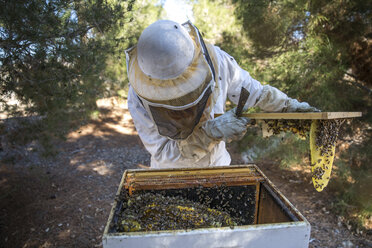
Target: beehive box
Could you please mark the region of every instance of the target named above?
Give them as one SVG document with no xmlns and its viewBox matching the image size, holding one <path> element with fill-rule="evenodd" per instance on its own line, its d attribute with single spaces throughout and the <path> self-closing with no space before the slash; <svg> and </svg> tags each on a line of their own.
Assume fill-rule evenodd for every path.
<svg viewBox="0 0 372 248">
<path fill-rule="evenodd" d="M 292 204 L 282 195 L 256 165 L 243 165 L 220 167 L 176 169 L 146 170 L 126 170 L 123 176 L 103 236 L 103 248 L 136 247 L 146 248 L 151 247 L 204 247 L 223 248 L 258 247 L 292 248 L 308 247 L 310 235 L 310 224 Z M 228 192 L 228 210 L 232 216 L 237 215 L 243 218 L 243 225 L 221 227 L 140 232 L 117 232 L 114 227 L 118 219 L 118 215 L 123 205 L 119 197 L 124 191 L 133 194 L 140 192 L 160 192 L 164 195 L 170 196 L 181 195 L 193 201 L 198 201 L 198 191 L 201 187 L 212 197 L 219 199 L 210 201 L 210 207 L 227 205 L 225 201 L 220 201 L 219 193 Z"/>
</svg>

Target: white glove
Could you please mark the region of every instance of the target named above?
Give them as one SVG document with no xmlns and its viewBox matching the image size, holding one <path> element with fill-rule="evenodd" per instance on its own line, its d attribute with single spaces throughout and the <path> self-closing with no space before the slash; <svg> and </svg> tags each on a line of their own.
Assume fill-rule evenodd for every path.
<svg viewBox="0 0 372 248">
<path fill-rule="evenodd" d="M 233 140 L 237 140 L 242 138 L 245 134 L 247 130 L 247 126 L 250 120 L 249 118 L 243 117 L 236 117 L 235 112 L 236 108 L 233 109 L 214 119 L 208 121 L 204 123 L 202 127 L 206 134 L 210 137 L 216 140 L 223 140 L 228 143 Z"/>
<path fill-rule="evenodd" d="M 282 110 L 285 112 L 319 112 L 321 111 L 316 108 L 311 106 L 306 102 L 299 102 L 295 99 L 293 99 L 289 98 L 287 102 L 287 107 Z"/>
</svg>

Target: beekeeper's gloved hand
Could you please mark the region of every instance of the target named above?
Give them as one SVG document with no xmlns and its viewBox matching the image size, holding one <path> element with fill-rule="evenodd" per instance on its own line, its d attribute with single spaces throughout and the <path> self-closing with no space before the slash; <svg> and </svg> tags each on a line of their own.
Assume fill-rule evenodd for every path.
<svg viewBox="0 0 372 248">
<path fill-rule="evenodd" d="M 295 99 L 288 98 L 287 105 L 285 109 L 284 108 L 285 112 L 319 112 L 321 111 L 316 108 L 311 106 L 306 102 L 300 102 Z"/>
<path fill-rule="evenodd" d="M 247 126 L 251 119 L 244 117 L 237 117 L 235 114 L 236 108 L 233 109 L 214 119 L 209 120 L 203 124 L 203 129 L 208 136 L 216 140 L 222 140 L 228 143 L 234 140 L 238 140 L 243 137 L 247 130 Z"/>
</svg>

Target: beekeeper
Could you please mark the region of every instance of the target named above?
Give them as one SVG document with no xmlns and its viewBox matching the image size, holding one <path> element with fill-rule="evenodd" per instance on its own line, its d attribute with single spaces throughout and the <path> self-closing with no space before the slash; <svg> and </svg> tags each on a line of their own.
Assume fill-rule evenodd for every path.
<svg viewBox="0 0 372 248">
<path fill-rule="evenodd" d="M 230 165 L 231 159 L 225 147 L 225 143 L 242 138 L 246 131 L 249 119 L 244 117 L 236 118 L 235 109 L 225 112 L 225 104 L 227 96 L 233 103 L 237 104 L 242 86 L 246 88 L 250 94 L 244 109 L 257 106 L 264 111 L 275 112 L 294 112 L 317 111 L 308 104 L 292 99 L 277 89 L 268 85 L 264 85 L 252 78 L 248 72 L 242 69 L 232 57 L 218 47 L 204 42 L 197 28 L 190 21 L 182 24 L 167 20 L 159 20 L 147 27 L 142 33 L 136 46 L 126 50 L 127 62 L 127 70 L 130 84 L 128 96 L 128 107 L 139 135 L 144 145 L 151 155 L 151 168 L 190 167 L 200 167 L 226 165 Z M 214 114 L 223 114 L 215 119 Z"/>
</svg>

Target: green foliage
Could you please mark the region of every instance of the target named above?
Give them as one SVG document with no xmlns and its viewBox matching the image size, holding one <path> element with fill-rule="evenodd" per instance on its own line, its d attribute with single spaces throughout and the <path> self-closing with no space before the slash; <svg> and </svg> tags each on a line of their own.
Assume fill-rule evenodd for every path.
<svg viewBox="0 0 372 248">
<path fill-rule="evenodd" d="M 128 83 L 128 80 L 126 70 L 126 60 L 124 51 L 136 44 L 139 37 L 143 30 L 149 25 L 163 16 L 163 8 L 159 5 L 157 0 L 146 0 L 144 1 L 137 1 L 130 6 L 131 10 L 131 14 L 125 16 L 117 21 L 117 25 L 108 33 L 106 35 L 105 40 L 111 44 L 114 49 L 114 53 L 107 58 L 106 63 L 106 68 L 104 74 L 105 81 L 103 94 L 106 96 L 114 95 L 123 96 L 127 96 L 123 91 Z M 126 2 L 120 2 L 124 9 Z"/>
<path fill-rule="evenodd" d="M 372 160 L 372 149 L 371 145 L 372 139 L 372 135 L 371 130 L 368 130 L 365 138 L 364 136 L 365 141 L 360 143 L 356 142 L 351 144 L 347 152 L 343 152 L 339 162 L 337 163 L 338 167 L 337 173 L 338 177 L 332 185 L 333 189 L 338 192 L 340 200 L 336 203 L 337 210 L 343 214 L 354 215 L 358 215 L 359 219 L 369 219 L 372 215 L 372 169 L 369 162 Z"/>
<path fill-rule="evenodd" d="M 238 21 L 234 14 L 236 10 L 236 6 L 229 0 L 216 0 L 212 1 L 204 0 L 199 1 L 191 1 L 193 3 L 193 12 L 195 20 L 194 23 L 198 28 L 206 41 L 218 46 L 235 58 L 238 63 L 245 69 L 249 69 L 253 68 L 252 60 L 253 54 L 249 51 L 250 43 L 244 35 L 241 24 Z"/>
<path fill-rule="evenodd" d="M 237 24 L 234 15 L 234 7 L 229 1 L 225 0 L 217 0 L 213 1 L 203 0 L 199 0 L 197 1 L 191 1 L 193 4 L 193 12 L 195 19 L 194 23 L 198 28 L 203 35 L 203 38 L 207 41 L 213 44 L 219 43 L 223 38 L 224 32 L 235 34 L 239 32 L 240 28 Z"/>
<path fill-rule="evenodd" d="M 66 131 L 77 125 L 83 124 L 91 118 L 97 118 L 96 105 L 96 99 L 103 96 L 116 95 L 118 91 L 124 89 L 127 82 L 124 50 L 135 44 L 142 30 L 161 15 L 161 6 L 155 6 L 156 0 L 137 1 L 133 0 L 122 1 L 116 0 L 30 0 L 10 1 L 0 0 L 0 95 L 0 107 L 7 112 L 8 116 L 29 115 L 42 115 L 43 130 L 34 129 L 34 135 L 30 138 L 37 139 L 49 147 L 48 142 L 42 142 L 46 136 L 64 137 Z M 21 106 L 9 105 L 7 99 L 11 96 L 15 96 L 21 102 Z"/>
<path fill-rule="evenodd" d="M 302 161 L 309 156 L 309 145 L 308 140 L 301 139 L 296 135 L 289 133 L 284 136 L 279 146 L 266 156 L 276 161 L 280 161 L 280 167 L 284 168 L 288 168 L 297 164 Z M 269 143 L 270 137 L 268 141 Z"/>
<path fill-rule="evenodd" d="M 103 40 L 104 35 L 127 10 L 116 4 L 110 4 L 105 1 L 67 1 L 57 0 L 53 1 L 37 0 L 30 1 L 1 1 L 1 17 L 0 21 L 1 27 L 1 51 L 0 56 L 1 70 L 0 89 L 2 96 L 14 92 L 22 103 L 32 103 L 27 110 L 30 113 L 37 113 L 49 116 L 58 112 L 85 111 L 95 107 L 95 100 L 102 90 L 102 73 L 105 68 L 105 59 L 112 51 L 112 47 Z"/>
<path fill-rule="evenodd" d="M 264 56 L 276 51 L 279 46 L 282 49 L 297 43 L 299 38 L 303 33 L 302 27 L 303 27 L 306 14 L 304 7 L 307 1 L 301 1 L 285 0 L 281 1 L 259 0 L 252 1 L 234 0 L 233 1 L 237 6 L 237 16 L 242 22 L 245 34 L 248 36 L 253 43 L 253 48 L 257 50 L 257 55 Z"/>
<path fill-rule="evenodd" d="M 371 178 L 372 172 L 369 168 L 371 157 L 371 141 L 370 128 L 372 121 L 370 110 L 372 108 L 371 71 L 372 64 L 370 60 L 372 49 L 371 43 L 372 31 L 372 3 L 368 1 L 294 1 L 288 0 L 274 1 L 266 0 L 252 1 L 233 0 L 236 7 L 236 15 L 244 29 L 244 33 L 252 47 L 244 47 L 251 54 L 250 59 L 244 66 L 251 69 L 251 74 L 262 82 L 275 86 L 294 98 L 308 102 L 324 111 L 363 111 L 364 117 L 357 121 L 349 122 L 340 135 L 341 140 L 351 139 L 349 148 L 341 150 L 342 159 L 336 160 L 333 181 L 330 185 L 338 194 L 338 206 L 347 206 L 348 214 L 363 213 L 363 217 L 371 215 L 371 203 L 372 195 L 371 191 L 364 190 L 371 188 Z M 289 164 L 295 161 L 299 164 L 308 153 L 301 150 L 291 154 L 294 147 L 298 148 L 297 140 L 289 139 L 288 144 L 293 145 L 292 149 L 285 149 L 286 144 L 277 147 L 277 151 L 281 158 L 276 158 L 282 163 Z M 264 156 L 271 159 L 275 157 L 275 152 Z"/>
<path fill-rule="evenodd" d="M 263 137 L 260 128 L 256 127 L 257 128 L 250 127 L 247 132 L 243 140 L 238 141 L 238 147 L 240 147 L 241 152 L 250 154 L 250 159 L 256 162 L 273 161 L 277 162 L 281 168 L 288 168 L 299 163 L 305 158 L 309 156 L 309 145 L 308 140 L 304 140 L 300 138 L 296 135 L 291 133 L 283 133 L 277 136 Z"/>
<path fill-rule="evenodd" d="M 265 69 L 260 71 L 271 85 L 275 86 L 286 92 L 290 96 L 309 103 L 316 106 L 324 111 L 346 111 L 354 109 L 349 100 L 352 97 L 356 97 L 361 93 L 359 89 L 353 91 L 349 84 L 341 82 L 346 68 L 340 58 L 338 49 L 317 39 L 308 38 L 298 50 L 292 50 L 281 54 L 271 58 L 269 65 Z"/>
</svg>

